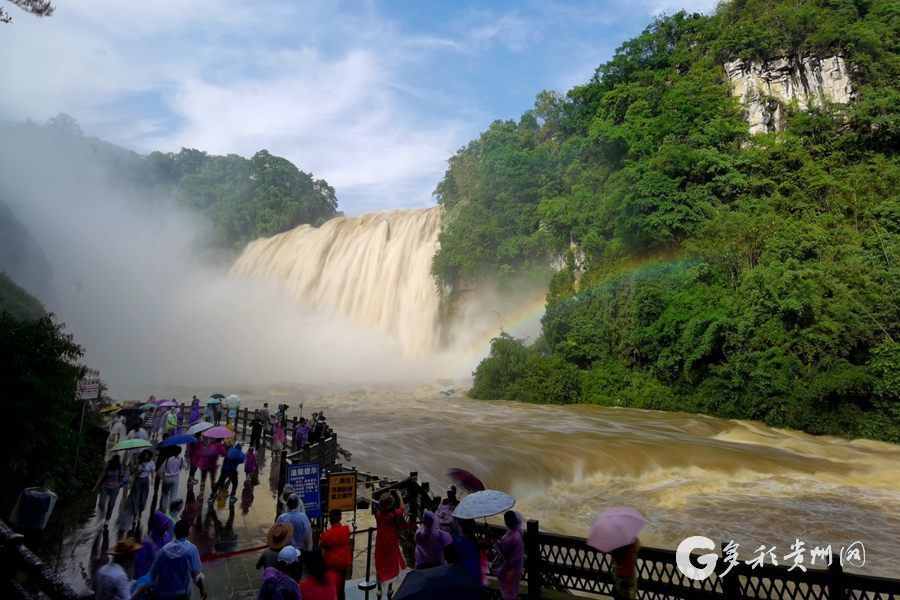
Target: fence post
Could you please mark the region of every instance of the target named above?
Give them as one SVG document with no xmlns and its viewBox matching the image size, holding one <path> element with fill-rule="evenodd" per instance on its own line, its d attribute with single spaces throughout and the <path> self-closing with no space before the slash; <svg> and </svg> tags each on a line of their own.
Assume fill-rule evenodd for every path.
<svg viewBox="0 0 900 600">
<path fill-rule="evenodd" d="M 841 562 L 842 558 L 838 554 L 832 553 L 830 562 L 828 567 L 829 577 L 829 583 L 828 587 L 829 593 L 829 600 L 843 600 L 843 571 Z"/>
<path fill-rule="evenodd" d="M 419 509 L 418 486 L 417 480 L 418 474 L 417 472 L 410 472 L 407 487 L 407 494 L 409 501 L 409 513 L 413 519 L 413 523 L 417 523 L 419 519 Z"/>
<path fill-rule="evenodd" d="M 541 596 L 541 564 L 539 534 L 539 522 L 536 520 L 527 520 L 525 543 L 526 547 L 527 581 L 528 587 L 527 596 L 528 600 L 540 600 Z"/>
</svg>

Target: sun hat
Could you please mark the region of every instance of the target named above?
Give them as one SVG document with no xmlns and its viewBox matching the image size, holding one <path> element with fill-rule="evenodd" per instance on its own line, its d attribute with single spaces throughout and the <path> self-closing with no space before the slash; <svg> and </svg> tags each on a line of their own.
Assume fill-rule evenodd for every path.
<svg viewBox="0 0 900 600">
<path fill-rule="evenodd" d="M 267 536 L 267 543 L 270 549 L 275 550 L 280 550 L 286 546 L 289 545 L 293 535 L 293 528 L 291 524 L 287 523 L 275 523 L 270 529 Z"/>
<path fill-rule="evenodd" d="M 293 564 L 299 561 L 300 553 L 294 546 L 288 545 L 283 548 L 279 551 L 278 558 L 278 562 L 286 564 Z"/>
<path fill-rule="evenodd" d="M 109 552 L 112 556 L 120 556 L 133 554 L 143 546 L 130 538 L 125 538 L 115 544 Z"/>
</svg>

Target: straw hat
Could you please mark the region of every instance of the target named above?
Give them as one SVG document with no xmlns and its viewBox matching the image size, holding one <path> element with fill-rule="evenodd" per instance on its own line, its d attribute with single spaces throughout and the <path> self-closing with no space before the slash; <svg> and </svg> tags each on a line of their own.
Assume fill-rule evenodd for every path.
<svg viewBox="0 0 900 600">
<path fill-rule="evenodd" d="M 286 546 L 291 542 L 293 534 L 293 528 L 291 524 L 287 523 L 275 523 L 270 529 L 267 536 L 267 545 L 273 550 L 280 550 Z"/>
<path fill-rule="evenodd" d="M 141 544 L 130 538 L 125 538 L 115 544 L 108 554 L 115 556 L 123 556 L 132 554 L 141 548 Z"/>
</svg>

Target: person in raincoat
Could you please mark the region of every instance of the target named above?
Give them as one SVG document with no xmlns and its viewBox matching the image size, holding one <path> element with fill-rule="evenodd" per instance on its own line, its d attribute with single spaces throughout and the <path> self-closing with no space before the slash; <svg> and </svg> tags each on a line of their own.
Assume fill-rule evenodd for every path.
<svg viewBox="0 0 900 600">
<path fill-rule="evenodd" d="M 504 515 L 504 521 L 508 530 L 495 546 L 496 556 L 496 565 L 495 573 L 498 578 L 502 600 L 516 600 L 519 596 L 519 590 L 524 564 L 524 542 L 521 530 L 521 520 L 516 512 L 509 510 Z"/>
<path fill-rule="evenodd" d="M 204 438 L 203 443 L 197 451 L 197 460 L 201 475 L 200 480 L 201 487 L 205 485 L 206 480 L 208 475 L 211 487 L 215 484 L 218 467 L 218 458 L 226 454 L 226 450 L 223 444 L 217 441 L 213 442 L 208 438 Z"/>
<path fill-rule="evenodd" d="M 342 515 L 340 510 L 335 509 L 330 512 L 329 517 L 331 526 L 320 535 L 319 543 L 323 556 L 324 564 L 329 574 L 329 578 L 333 583 L 338 600 L 345 600 L 345 580 L 348 569 L 352 566 L 351 532 L 349 527 L 341 523 Z"/>
<path fill-rule="evenodd" d="M 151 517 L 148 524 L 148 532 L 135 556 L 134 563 L 134 575 L 136 579 L 142 577 L 148 573 L 160 549 L 174 538 L 172 532 L 175 523 L 160 511 L 156 511 Z"/>
<path fill-rule="evenodd" d="M 415 535 L 415 569 L 424 569 L 444 565 L 444 548 L 453 542 L 451 535 L 441 529 L 433 512 L 426 509 L 423 515 L 422 524 Z"/>
<path fill-rule="evenodd" d="M 246 454 L 244 466 L 245 474 L 245 481 L 248 481 L 254 484 L 258 482 L 258 465 L 256 449 L 251 445 Z"/>
<path fill-rule="evenodd" d="M 282 548 L 278 553 L 276 566 L 265 567 L 262 577 L 262 584 L 257 596 L 257 600 L 301 600 L 300 588 L 296 580 L 298 576 L 297 566 L 300 558 L 300 552 L 294 547 L 289 545 Z"/>
<path fill-rule="evenodd" d="M 453 512 L 459 503 L 457 496 L 457 490 L 455 486 L 451 486 L 447 491 L 446 497 L 442 499 L 440 504 L 437 509 L 435 515 L 441 529 L 451 534 L 454 534 L 456 524 L 453 516 Z"/>
<path fill-rule="evenodd" d="M 189 425 L 193 425 L 199 421 L 201 416 L 200 401 L 195 394 L 192 399 L 189 420 Z"/>
<path fill-rule="evenodd" d="M 238 443 L 228 450 L 225 456 L 220 476 L 213 489 L 214 494 L 229 483 L 231 484 L 231 490 L 230 497 L 232 502 L 236 501 L 236 492 L 238 485 L 238 469 L 239 465 L 245 462 L 245 456 L 242 450 L 242 444 Z"/>
<path fill-rule="evenodd" d="M 392 596 L 393 581 L 406 566 L 400 548 L 400 529 L 405 527 L 405 508 L 399 495 L 395 490 L 388 495 L 379 502 L 376 518 L 377 529 L 376 534 L 375 563 L 378 586 L 378 597 L 382 598 L 383 584 L 388 583 L 388 597 Z"/>
<path fill-rule="evenodd" d="M 174 433 L 178 426 L 178 419 L 176 413 L 176 409 L 173 407 L 166 412 L 164 419 L 164 437 L 168 437 Z"/>
</svg>

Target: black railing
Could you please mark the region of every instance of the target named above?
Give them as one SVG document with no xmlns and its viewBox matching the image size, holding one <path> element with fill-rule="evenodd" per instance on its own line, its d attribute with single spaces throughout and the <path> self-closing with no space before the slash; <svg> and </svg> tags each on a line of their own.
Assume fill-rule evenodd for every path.
<svg viewBox="0 0 900 600">
<path fill-rule="evenodd" d="M 60 578 L 59 574 L 24 545 L 24 536 L 15 532 L 4 522 L 0 520 L 0 597 L 30 600 L 45 597 L 55 600 L 80 600 L 80 596 Z"/>
</svg>

